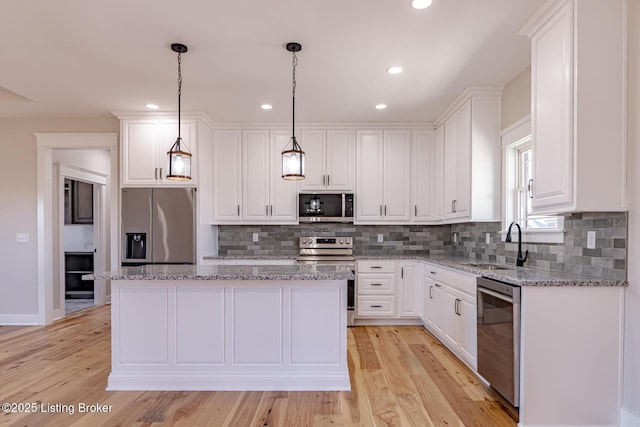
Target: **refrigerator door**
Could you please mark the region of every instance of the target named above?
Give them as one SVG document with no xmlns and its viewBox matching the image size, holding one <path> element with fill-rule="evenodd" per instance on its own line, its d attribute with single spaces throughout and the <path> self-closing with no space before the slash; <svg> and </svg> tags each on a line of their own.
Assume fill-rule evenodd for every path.
<svg viewBox="0 0 640 427">
<path fill-rule="evenodd" d="M 152 190 L 139 188 L 131 189 L 127 188 L 122 190 L 122 233 L 121 237 L 122 247 L 122 263 L 147 263 L 151 262 L 152 229 L 151 205 L 152 207 Z"/>
<path fill-rule="evenodd" d="M 166 189 L 153 189 L 152 222 L 152 263 L 195 263 L 195 207 L 194 188 L 168 188 Z"/>
</svg>

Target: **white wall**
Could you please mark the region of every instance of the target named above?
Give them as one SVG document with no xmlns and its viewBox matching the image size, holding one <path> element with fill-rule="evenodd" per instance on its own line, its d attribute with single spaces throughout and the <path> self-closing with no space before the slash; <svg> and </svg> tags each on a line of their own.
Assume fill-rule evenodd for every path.
<svg viewBox="0 0 640 427">
<path fill-rule="evenodd" d="M 36 139 L 33 133 L 41 132 L 119 132 L 119 122 L 114 118 L 99 118 L 97 119 L 36 119 L 0 120 L 0 148 L 3 152 L 3 166 L 0 171 L 0 322 L 9 318 L 28 318 L 38 313 L 37 256 L 37 183 Z M 29 243 L 16 243 L 16 232 L 29 232 L 30 239 Z"/>
<path fill-rule="evenodd" d="M 529 66 L 520 73 L 505 86 L 502 94 L 501 115 L 501 128 L 505 129 L 524 117 L 531 113 L 531 67 Z"/>
<path fill-rule="evenodd" d="M 627 265 L 629 286 L 626 290 L 625 301 L 625 319 L 623 387 L 623 409 L 636 416 L 640 421 L 640 262 L 640 195 L 640 1 L 628 1 L 629 30 L 628 105 L 628 175 L 629 229 Z"/>
</svg>

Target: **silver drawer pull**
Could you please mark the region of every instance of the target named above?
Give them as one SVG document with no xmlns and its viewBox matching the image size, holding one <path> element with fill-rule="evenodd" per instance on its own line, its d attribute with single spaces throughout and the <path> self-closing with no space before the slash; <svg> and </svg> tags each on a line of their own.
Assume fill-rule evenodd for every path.
<svg viewBox="0 0 640 427">
<path fill-rule="evenodd" d="M 370 305 L 370 308 L 382 308 L 382 305 Z"/>
<path fill-rule="evenodd" d="M 441 287 L 441 285 L 436 283 L 435 286 L 439 288 Z"/>
<path fill-rule="evenodd" d="M 383 267 L 381 266 L 372 266 L 369 268 L 374 269 L 380 269 Z"/>
<path fill-rule="evenodd" d="M 438 273 L 434 271 L 430 271 L 430 274 L 435 275 Z"/>
<path fill-rule="evenodd" d="M 370 286 L 381 286 L 384 284 L 380 283 L 371 283 Z"/>
</svg>

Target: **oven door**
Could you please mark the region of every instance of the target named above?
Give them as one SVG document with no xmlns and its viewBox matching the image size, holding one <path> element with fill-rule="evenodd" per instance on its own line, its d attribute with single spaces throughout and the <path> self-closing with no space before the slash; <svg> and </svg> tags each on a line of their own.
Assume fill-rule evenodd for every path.
<svg viewBox="0 0 640 427">
<path fill-rule="evenodd" d="M 478 280 L 477 295 L 477 339 L 478 361 L 478 373 L 488 381 L 491 385 L 495 389 L 515 407 L 519 407 L 519 363 L 520 331 L 520 308 L 519 299 L 482 286 Z"/>
</svg>

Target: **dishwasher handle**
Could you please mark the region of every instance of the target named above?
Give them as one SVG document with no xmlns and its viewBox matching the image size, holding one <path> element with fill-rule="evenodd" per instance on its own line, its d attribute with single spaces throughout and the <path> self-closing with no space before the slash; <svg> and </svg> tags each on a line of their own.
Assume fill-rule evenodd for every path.
<svg viewBox="0 0 640 427">
<path fill-rule="evenodd" d="M 514 303 L 514 299 L 510 296 L 496 292 L 495 291 L 478 286 L 477 289 L 478 292 L 493 296 L 494 297 L 499 299 L 510 303 Z"/>
</svg>

